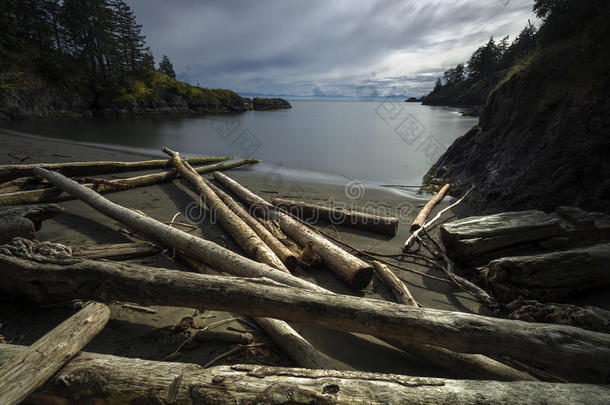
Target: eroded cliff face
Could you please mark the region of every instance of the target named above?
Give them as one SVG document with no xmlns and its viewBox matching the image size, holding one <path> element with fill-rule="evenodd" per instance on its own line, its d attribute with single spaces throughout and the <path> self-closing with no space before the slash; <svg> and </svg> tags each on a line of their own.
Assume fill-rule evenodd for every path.
<svg viewBox="0 0 610 405">
<path fill-rule="evenodd" d="M 479 124 L 455 142 L 429 171 L 427 178 L 441 178 L 452 183 L 452 195 L 462 195 L 473 183 L 477 187 L 460 210 L 462 214 L 479 214 L 513 210 L 539 209 L 550 211 L 561 205 L 577 206 L 585 210 L 610 212 L 610 65 L 609 42 L 592 44 L 573 41 L 541 52 L 532 63 L 500 85 L 490 96 L 481 116 Z"/>
</svg>

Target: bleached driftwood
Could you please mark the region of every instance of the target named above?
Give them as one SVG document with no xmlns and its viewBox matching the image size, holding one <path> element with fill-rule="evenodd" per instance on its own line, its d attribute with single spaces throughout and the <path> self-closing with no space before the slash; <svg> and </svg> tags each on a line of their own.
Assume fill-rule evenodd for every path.
<svg viewBox="0 0 610 405">
<path fill-rule="evenodd" d="M 146 170 L 171 167 L 167 159 L 159 159 L 155 160 L 137 161 L 131 162 L 109 161 L 75 162 L 61 163 L 45 163 L 33 164 L 11 165 L 0 165 L 0 182 L 4 182 L 21 177 L 30 176 L 34 175 L 34 169 L 40 167 L 59 172 L 67 176 L 86 176 L 96 174 L 118 173 L 131 171 Z M 192 165 L 209 164 L 231 159 L 231 157 L 193 157 L 186 160 Z"/>
<path fill-rule="evenodd" d="M 509 302 L 519 298 L 547 301 L 555 301 L 564 297 L 571 292 L 610 284 L 610 244 L 601 244 L 588 247 L 524 256 L 505 257 L 491 261 L 482 269 L 484 278 L 499 299 Z"/>
<path fill-rule="evenodd" d="M 121 179 L 104 181 L 93 183 L 87 183 L 82 185 L 101 193 L 109 193 L 127 190 L 139 187 L 144 187 L 172 180 L 178 177 L 178 173 L 174 169 L 157 173 Z M 49 188 L 2 194 L 0 194 L 0 206 L 11 205 L 31 204 L 49 202 L 56 202 L 70 200 L 74 198 L 70 195 L 55 187 Z M 246 159 L 235 162 L 211 164 L 211 165 L 200 166 L 195 169 L 198 173 L 202 173 L 219 170 L 226 170 L 244 165 L 259 162 L 255 159 Z M 31 170 L 35 172 L 41 168 L 35 168 Z"/>
<path fill-rule="evenodd" d="M 251 258 L 259 262 L 264 263 L 270 266 L 286 273 L 290 273 L 284 264 L 275 254 L 258 236 L 246 222 L 231 210 L 209 186 L 205 180 L 186 162 L 182 161 L 178 153 L 166 147 L 162 150 L 171 157 L 172 164 L 184 179 L 188 181 L 199 195 L 204 204 L 214 213 L 214 218 L 231 236 L 246 253 Z"/>
<path fill-rule="evenodd" d="M 577 247 L 598 241 L 610 239 L 610 216 L 599 213 L 589 213 L 573 207 L 560 207 L 550 214 L 535 210 L 503 213 L 493 215 L 469 217 L 441 225 L 441 236 L 449 257 L 456 261 L 474 264 L 484 264 L 496 258 L 551 250 Z"/>
<path fill-rule="evenodd" d="M 576 327 L 530 323 L 448 311 L 414 308 L 399 304 L 272 284 L 265 280 L 220 277 L 117 263 L 69 258 L 46 264 L 0 253 L 0 275 L 4 281 L 0 287 L 8 298 L 16 295 L 36 300 L 94 299 L 101 301 L 134 301 L 143 305 L 166 305 L 235 312 L 250 316 L 269 317 L 338 330 L 364 333 L 394 340 L 437 345 L 459 352 L 511 357 L 523 361 L 535 360 L 537 364 L 560 370 L 575 381 L 602 381 L 606 378 L 607 366 L 610 362 L 610 335 L 587 331 Z"/>
<path fill-rule="evenodd" d="M 243 202 L 250 207 L 251 212 L 258 211 L 268 218 L 276 221 L 284 232 L 304 248 L 310 242 L 318 255 L 322 258 L 324 265 L 348 285 L 356 289 L 362 289 L 369 284 L 373 274 L 372 266 L 342 249 L 320 234 L 313 231 L 289 215 L 283 212 L 277 212 L 272 205 L 246 188 L 222 173 L 214 171 L 214 177 L 238 197 Z"/>
<path fill-rule="evenodd" d="M 118 405 L 140 403 L 168 403 L 200 405 L 214 403 L 305 404 L 401 404 L 424 405 L 436 404 L 487 405 L 526 405 L 543 402 L 547 405 L 605 405 L 610 399 L 610 387 L 605 385 L 544 383 L 538 382 L 503 382 L 439 379 L 349 371 L 314 370 L 246 365 L 216 366 L 207 369 L 193 364 L 151 361 L 84 352 L 73 359 L 27 400 L 35 404 L 64 403 L 105 403 Z M 0 344 L 0 364 L 26 349 L 19 346 Z"/>
<path fill-rule="evenodd" d="M 4 359 L 3 364 L 0 368 L 0 403 L 4 405 L 11 405 L 20 403 L 40 386 L 75 355 L 102 330 L 109 318 L 110 312 L 106 305 L 94 302 L 86 305 L 78 312 L 49 332 L 29 347 L 19 351 L 13 356 Z"/>
<path fill-rule="evenodd" d="M 413 221 L 410 228 L 411 232 L 415 231 L 423 226 L 430 213 L 436 204 L 437 204 L 441 201 L 449 189 L 451 184 L 445 184 L 434 197 L 429 200 L 420 211 Z"/>
</svg>

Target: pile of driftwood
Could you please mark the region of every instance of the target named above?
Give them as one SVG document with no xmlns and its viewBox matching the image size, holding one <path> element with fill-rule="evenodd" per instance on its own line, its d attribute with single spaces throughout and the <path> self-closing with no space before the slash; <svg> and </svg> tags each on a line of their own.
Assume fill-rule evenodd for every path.
<svg viewBox="0 0 610 405">
<path fill-rule="evenodd" d="M 90 248 L 73 251 L 64 245 L 30 240 L 41 220 L 62 211 L 55 204 L 5 208 L 2 222 L 11 232 L 0 248 L 0 289 L 3 297 L 49 303 L 75 299 L 90 301 L 83 309 L 28 348 L 0 344 L 0 404 L 16 404 L 28 397 L 32 402 L 181 403 L 431 403 L 496 404 L 544 402 L 549 404 L 608 403 L 610 391 L 606 384 L 610 359 L 610 335 L 569 326 L 533 323 L 421 307 L 389 266 L 403 268 L 389 258 L 356 249 L 325 234 L 291 211 L 301 205 L 301 215 L 316 208 L 292 201 L 267 202 L 218 170 L 252 162 L 221 163 L 193 168 L 188 159 L 181 159 L 178 153 L 166 148 L 170 161 L 149 161 L 141 168 L 167 167 L 162 173 L 118 180 L 83 178 L 71 179 L 65 175 L 93 174 L 135 170 L 132 163 L 76 164 L 15 166 L 0 168 L 6 194 L 0 194 L 0 205 L 52 202 L 75 197 L 155 244 Z M 268 335 L 302 369 L 238 365 L 207 368 L 177 363 L 157 362 L 78 352 L 108 321 L 109 311 L 103 303 L 119 300 L 145 305 L 162 305 L 229 311 L 251 316 Z M 445 367 L 472 380 L 454 380 L 332 370 L 332 364 L 285 321 L 375 336 L 398 348 Z M 216 220 L 241 248 L 245 256 L 107 200 L 100 194 L 145 185 L 181 177 L 202 197 L 200 202 L 215 212 Z M 374 273 L 395 292 L 396 303 L 337 294 L 292 275 L 295 266 L 323 265 L 354 290 L 366 287 Z M 320 209 L 320 219 L 341 218 L 345 224 L 394 235 L 398 220 L 358 212 Z M 109 260 L 157 251 L 158 246 L 170 249 L 198 274 Z M 400 253 L 405 257 L 426 261 L 446 272 L 446 280 L 491 306 L 497 303 L 488 293 L 453 272 L 453 260 L 439 252 L 436 258 Z M 426 205 L 414 223 L 412 241 L 425 242 L 421 237 L 439 216 L 425 222 L 441 195 Z M 33 190 L 15 191 L 10 185 L 34 184 Z M 212 169 L 217 184 L 199 175 Z"/>
</svg>

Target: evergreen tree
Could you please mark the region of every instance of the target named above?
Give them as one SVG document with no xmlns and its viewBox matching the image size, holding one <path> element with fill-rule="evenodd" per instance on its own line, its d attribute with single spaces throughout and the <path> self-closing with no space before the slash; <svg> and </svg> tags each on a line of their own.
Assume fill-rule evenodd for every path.
<svg viewBox="0 0 610 405">
<path fill-rule="evenodd" d="M 115 36 L 121 57 L 120 58 L 120 65 L 124 71 L 133 72 L 150 66 L 150 62 L 147 56 L 151 52 L 146 45 L 145 37 L 141 33 L 142 26 L 136 22 L 135 14 L 123 0 L 116 0 L 114 3 L 115 12 L 116 30 Z"/>
<path fill-rule="evenodd" d="M 170 77 L 175 79 L 176 75 L 172 64 L 167 56 L 168 55 L 163 55 L 162 61 L 159 64 L 159 71 L 163 73 L 164 73 Z"/>
</svg>

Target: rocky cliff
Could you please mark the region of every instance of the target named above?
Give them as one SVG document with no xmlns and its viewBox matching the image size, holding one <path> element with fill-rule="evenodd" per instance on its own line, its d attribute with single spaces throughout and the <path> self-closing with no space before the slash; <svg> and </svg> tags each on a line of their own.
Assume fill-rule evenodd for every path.
<svg viewBox="0 0 610 405">
<path fill-rule="evenodd" d="M 480 118 L 479 124 L 454 142 L 427 174 L 426 179 L 443 179 L 453 184 L 452 194 L 460 195 L 473 183 L 477 188 L 461 208 L 463 214 L 492 213 L 509 210 L 542 209 L 548 211 L 562 205 L 577 206 L 586 210 L 610 212 L 610 54 L 607 23 L 603 31 L 597 30 L 596 41 L 587 36 L 562 42 L 539 51 L 531 63 L 505 80 L 490 96 Z"/>
</svg>

